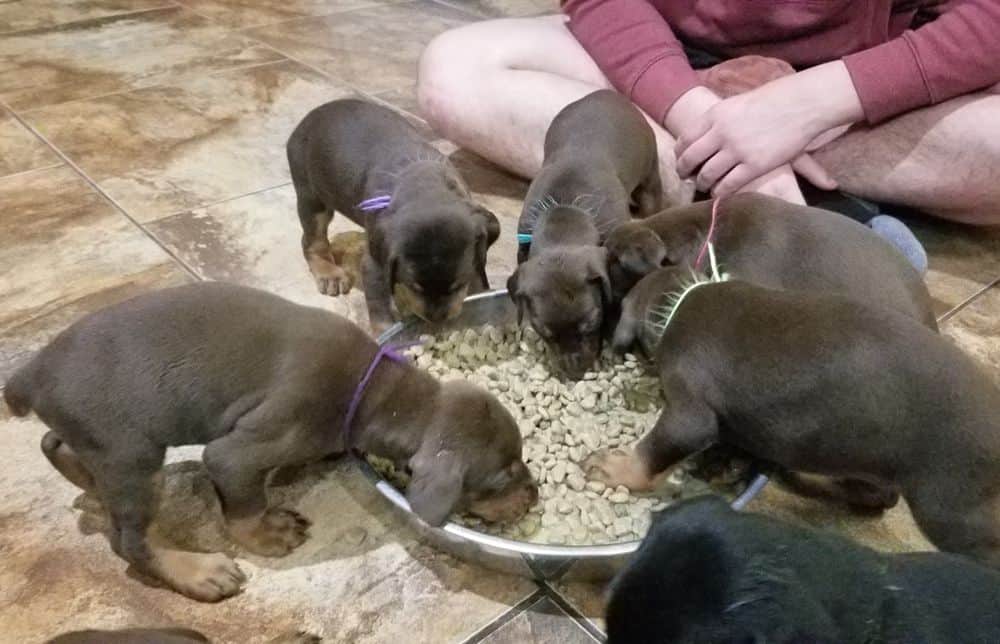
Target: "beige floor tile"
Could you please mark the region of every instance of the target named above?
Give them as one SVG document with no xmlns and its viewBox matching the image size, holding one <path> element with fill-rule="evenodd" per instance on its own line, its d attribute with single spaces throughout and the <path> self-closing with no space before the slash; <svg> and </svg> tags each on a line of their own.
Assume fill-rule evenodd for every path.
<svg viewBox="0 0 1000 644">
<path fill-rule="evenodd" d="M 243 593 L 218 604 L 201 604 L 164 589 L 151 587 L 125 574 L 126 565 L 112 553 L 99 530 L 106 525 L 102 517 L 73 508 L 79 493 L 52 469 L 37 447 L 45 427 L 33 419 L 0 421 L 0 446 L 6 463 L 0 474 L 0 547 L 5 563 L 0 569 L 0 603 L 5 642 L 35 642 L 68 630 L 92 627 L 117 628 L 129 625 L 180 625 L 197 629 L 219 642 L 263 643 L 288 630 L 305 629 L 330 641 L 369 644 L 388 642 L 459 642 L 532 593 L 532 582 L 486 572 L 458 561 L 421 543 L 397 513 L 350 463 L 317 464 L 286 475 L 269 490 L 273 502 L 297 509 L 312 520 L 311 539 L 290 556 L 276 560 L 247 556 L 233 549 L 224 535 L 216 493 L 196 458 L 197 450 L 185 447 L 168 458 L 160 520 L 163 529 L 179 546 L 207 551 L 230 550 L 250 578 Z"/>
<path fill-rule="evenodd" d="M 980 290 L 1000 274 L 1000 229 L 979 228 L 929 220 L 913 223 L 912 228 L 927 250 L 929 261 L 927 281 L 938 315 L 942 315 Z"/>
<path fill-rule="evenodd" d="M 552 584 L 556 591 L 581 614 L 602 633 L 606 633 L 606 625 L 604 617 L 607 588 L 607 582 L 573 581 L 562 581 Z"/>
<path fill-rule="evenodd" d="M 221 24 L 235 28 L 247 28 L 306 17 L 316 17 L 374 5 L 404 2 L 409 0 L 179 0 L 179 3 Z"/>
<path fill-rule="evenodd" d="M 942 327 L 942 333 L 953 340 L 959 347 L 979 363 L 985 373 L 1000 387 L 1000 285 L 995 285 L 977 298 L 944 323 Z"/>
<path fill-rule="evenodd" d="M 242 35 L 231 32 L 189 11 L 174 6 L 140 13 L 114 16 L 103 19 L 9 36 L 0 41 L 0 98 L 10 107 L 18 111 L 116 92 L 173 82 L 210 72 L 279 60 L 281 56 L 272 50 Z"/>
<path fill-rule="evenodd" d="M 179 85 L 162 86 L 32 111 L 24 117 L 72 160 L 138 221 L 148 221 L 279 185 L 289 182 L 285 142 L 299 120 L 316 105 L 347 95 L 349 91 L 297 63 L 288 61 L 191 79 Z"/>
<path fill-rule="evenodd" d="M 485 17 L 521 17 L 559 13 L 559 0 L 443 0 L 447 4 L 470 11 Z"/>
<path fill-rule="evenodd" d="M 0 176 L 56 165 L 61 162 L 57 155 L 43 142 L 22 125 L 6 111 L 0 110 Z"/>
<path fill-rule="evenodd" d="M 420 53 L 432 37 L 441 32 L 474 20 L 470 14 L 424 0 L 418 0 L 409 3 L 371 8 L 319 18 L 302 19 L 250 30 L 245 32 L 271 45 L 286 55 L 316 67 L 360 90 L 373 93 L 413 86 Z"/>
<path fill-rule="evenodd" d="M 367 328 L 367 311 L 361 289 L 355 289 L 346 296 L 330 297 L 319 293 L 303 259 L 300 242 L 301 228 L 296 214 L 294 189 L 288 185 L 219 204 L 165 218 L 149 225 L 149 230 L 187 265 L 205 279 L 234 282 L 270 291 L 302 304 L 324 308 L 334 311 Z M 331 234 L 359 229 L 344 216 L 336 216 L 331 227 Z"/>
<path fill-rule="evenodd" d="M 525 611 L 480 641 L 484 644 L 593 644 L 597 641 L 582 628 L 556 604 L 551 599 L 542 598 Z"/>
<path fill-rule="evenodd" d="M 0 179 L 0 201 L 5 209 L 0 221 L 0 264 L 6 268 L 0 272 L 0 380 L 56 333 L 86 313 L 153 288 L 184 283 L 190 279 L 161 248 L 117 211 L 69 168 L 54 167 Z"/>
<path fill-rule="evenodd" d="M 169 0 L 9 0 L 0 4 L 0 34 L 50 28 L 75 22 L 99 20 L 113 16 L 151 10 L 173 5 Z"/>
</svg>

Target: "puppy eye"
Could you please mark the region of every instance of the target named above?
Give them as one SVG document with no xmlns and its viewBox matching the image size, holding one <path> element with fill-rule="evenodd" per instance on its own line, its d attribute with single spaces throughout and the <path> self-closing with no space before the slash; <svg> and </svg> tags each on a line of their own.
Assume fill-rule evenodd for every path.
<svg viewBox="0 0 1000 644">
<path fill-rule="evenodd" d="M 411 286 L 412 290 L 419 294 L 423 294 L 424 290 L 423 286 L 418 283 L 414 282 Z"/>
</svg>

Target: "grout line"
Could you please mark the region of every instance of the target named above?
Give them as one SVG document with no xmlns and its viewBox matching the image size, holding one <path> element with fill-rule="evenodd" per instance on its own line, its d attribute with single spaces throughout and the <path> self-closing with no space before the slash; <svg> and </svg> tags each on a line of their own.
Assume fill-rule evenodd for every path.
<svg viewBox="0 0 1000 644">
<path fill-rule="evenodd" d="M 74 162 L 65 154 L 32 126 L 22 119 L 20 115 L 8 108 L 12 117 L 50 147 L 63 161 L 71 169 L 105 199 L 148 238 L 152 241 L 186 272 L 197 281 L 203 281 L 203 278 L 174 252 L 127 212 L 124 208 L 93 180 Z"/>
<path fill-rule="evenodd" d="M 606 642 L 606 635 L 587 617 L 578 611 L 575 606 L 560 593 L 550 585 L 548 581 L 540 581 L 539 584 L 542 590 L 546 595 L 550 599 L 594 639 L 602 644 Z"/>
<path fill-rule="evenodd" d="M 161 222 L 172 217 L 191 212 L 216 206 L 247 197 L 263 193 L 268 191 L 285 187 L 292 185 L 291 181 L 285 182 L 265 187 L 248 192 L 224 198 L 216 201 L 208 202 L 200 205 L 171 212 L 144 223 L 151 224 Z"/>
<path fill-rule="evenodd" d="M 52 31 L 62 31 L 74 26 L 82 26 L 86 27 L 88 23 L 97 24 L 105 21 L 109 22 L 121 19 L 127 19 L 132 16 L 136 16 L 156 12 L 161 12 L 167 9 L 176 9 L 181 8 L 177 3 L 169 0 L 164 0 L 163 5 L 132 11 L 125 11 L 121 13 L 114 13 L 104 16 L 93 18 L 83 18 L 55 24 L 12 31 L 0 32 L 0 37 L 4 38 L 15 37 L 26 37 Z"/>
<path fill-rule="evenodd" d="M 998 277 L 971 295 L 947 312 L 938 318 L 937 322 L 939 326 L 959 313 L 970 304 L 992 288 L 1000 285 L 1000 277 Z"/>
<path fill-rule="evenodd" d="M 485 14 L 464 6 L 458 2 L 452 3 L 445 0 L 430 0 L 433 2 L 441 6 L 456 10 L 481 20 L 486 20 L 508 17 L 510 16 L 493 16 Z"/>
<path fill-rule="evenodd" d="M 462 644 L 476 644 L 482 641 L 522 614 L 526 612 L 534 605 L 546 597 L 544 590 L 538 588 L 527 597 L 508 609 L 496 618 L 462 641 Z"/>
<path fill-rule="evenodd" d="M 47 104 L 20 110 L 19 114 L 26 115 L 52 108 L 60 108 L 67 105 L 90 101 L 94 101 L 116 96 L 169 87 L 182 88 L 186 84 L 196 79 L 212 77 L 229 73 L 240 72 L 261 67 L 291 62 L 298 62 L 285 59 L 274 60 L 254 63 L 200 73 L 195 73 L 159 83 L 155 83 L 143 86 L 131 87 L 92 96 L 82 97 L 60 102 Z M 14 112 L 13 108 L 7 106 L 8 111 Z M 284 56 L 279 51 L 275 53 Z"/>
<path fill-rule="evenodd" d="M 384 3 L 371 0 L 367 3 L 358 6 L 335 9 L 327 13 L 299 15 L 289 18 L 240 27 L 227 24 L 218 18 L 204 14 L 190 4 L 191 0 L 178 0 L 178 5 L 196 15 L 228 29 L 235 33 L 244 35 L 247 30 L 260 29 L 302 20 L 319 19 L 344 13 L 386 6 L 391 6 Z M 416 1 L 414 0 L 391 0 L 391 4 L 402 4 Z"/>
<path fill-rule="evenodd" d="M 4 180 L 15 177 L 45 170 L 50 170 L 56 168 L 62 167 L 65 165 L 60 158 L 58 162 L 15 172 L 4 175 L 0 175 L 0 180 Z M 44 144 L 46 142 L 42 141 L 40 142 Z"/>
</svg>

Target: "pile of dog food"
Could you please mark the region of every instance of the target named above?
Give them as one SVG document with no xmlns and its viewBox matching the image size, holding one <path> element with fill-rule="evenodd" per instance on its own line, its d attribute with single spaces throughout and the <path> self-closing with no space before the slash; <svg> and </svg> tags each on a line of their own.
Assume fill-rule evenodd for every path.
<svg viewBox="0 0 1000 644">
<path fill-rule="evenodd" d="M 433 336 L 421 336 L 422 343 L 408 351 L 419 367 L 444 380 L 462 378 L 489 390 L 513 413 L 523 437 L 523 457 L 539 486 L 540 500 L 517 524 L 500 526 L 486 524 L 471 516 L 456 517 L 464 525 L 510 538 L 538 543 L 584 545 L 624 542 L 642 538 L 650 526 L 650 512 L 661 509 L 672 501 L 714 490 L 731 497 L 743 491 L 750 465 L 743 459 L 713 454 L 690 458 L 671 471 L 657 494 L 644 497 L 632 494 L 626 487 L 610 488 L 598 481 L 588 479 L 581 465 L 590 453 L 601 448 L 631 446 L 654 424 L 663 406 L 657 377 L 645 373 L 636 358 L 629 353 L 622 357 L 607 350 L 593 370 L 578 382 L 564 379 L 550 360 L 544 342 L 533 330 L 512 325 L 500 328 L 488 326 Z M 406 474 L 394 472 L 389 462 L 370 457 L 369 461 L 398 487 L 406 487 Z"/>
</svg>

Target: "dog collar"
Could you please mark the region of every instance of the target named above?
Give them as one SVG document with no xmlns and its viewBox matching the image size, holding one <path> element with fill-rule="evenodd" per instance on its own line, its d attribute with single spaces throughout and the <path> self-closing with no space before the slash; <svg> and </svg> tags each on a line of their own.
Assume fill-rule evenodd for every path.
<svg viewBox="0 0 1000 644">
<path fill-rule="evenodd" d="M 516 237 L 519 244 L 530 244 L 532 241 L 532 234 L 528 233 L 517 233 Z"/>
<path fill-rule="evenodd" d="M 663 304 L 652 308 L 645 322 L 647 328 L 655 334 L 657 338 L 661 338 L 665 332 L 676 313 L 687 296 L 696 289 L 706 285 L 727 281 L 730 276 L 726 273 L 720 273 L 714 251 L 714 244 L 707 242 L 706 249 L 710 260 L 711 274 L 707 280 L 692 270 L 692 282 L 686 285 L 679 291 L 666 293 Z"/>
<path fill-rule="evenodd" d="M 365 212 L 375 212 L 383 210 L 390 206 L 392 199 L 391 195 L 383 195 L 369 198 L 361 202 L 357 205 L 357 208 Z"/>
<path fill-rule="evenodd" d="M 711 217 L 709 229 L 704 242 L 698 254 L 694 264 L 696 270 L 700 269 L 703 260 L 705 256 L 706 252 L 710 252 L 710 249 L 714 243 L 714 239 L 720 199 L 716 198 L 713 202 L 711 213 Z M 717 270 L 714 266 L 712 270 Z"/>
<path fill-rule="evenodd" d="M 344 451 L 348 451 L 352 445 L 351 436 L 353 422 L 365 392 L 380 362 L 384 359 L 401 364 L 409 363 L 408 357 L 399 353 L 399 351 L 422 343 L 419 340 L 404 343 L 380 345 L 375 355 L 362 378 L 355 389 L 346 414 L 342 430 L 344 447 Z"/>
</svg>

